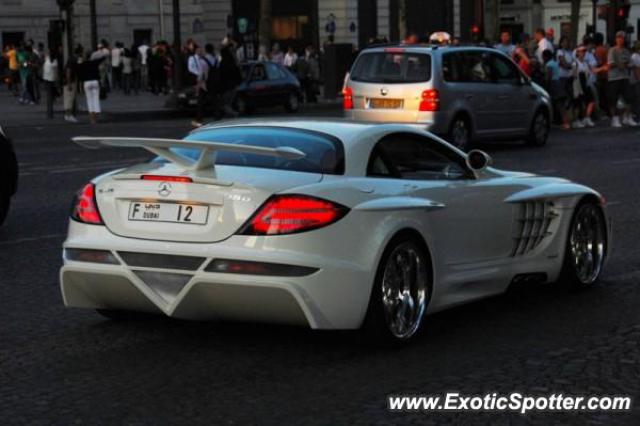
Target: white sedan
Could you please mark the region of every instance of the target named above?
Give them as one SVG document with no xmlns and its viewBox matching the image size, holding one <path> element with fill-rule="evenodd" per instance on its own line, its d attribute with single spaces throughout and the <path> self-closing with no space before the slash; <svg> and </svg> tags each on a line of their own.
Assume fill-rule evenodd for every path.
<svg viewBox="0 0 640 426">
<path fill-rule="evenodd" d="M 87 147 L 142 147 L 158 155 L 153 161 L 101 175 L 80 189 L 64 246 L 61 286 L 65 306 L 96 309 L 107 317 L 122 317 L 133 311 L 165 314 L 175 318 L 259 321 L 304 325 L 316 329 L 363 329 L 374 336 L 391 341 L 406 341 L 418 333 L 426 314 L 503 292 L 514 282 L 560 282 L 582 287 L 592 285 L 600 275 L 610 247 L 610 226 L 603 197 L 590 188 L 561 179 L 489 168 L 490 157 L 478 150 L 465 154 L 435 136 L 408 125 L 375 125 L 334 120 L 250 121 L 205 126 L 181 140 L 136 138 L 78 137 L 73 141 Z"/>
</svg>

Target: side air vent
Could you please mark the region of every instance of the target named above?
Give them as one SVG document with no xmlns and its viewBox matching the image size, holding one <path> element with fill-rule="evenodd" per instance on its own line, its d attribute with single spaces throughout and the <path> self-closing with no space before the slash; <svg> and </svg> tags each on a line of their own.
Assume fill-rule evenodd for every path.
<svg viewBox="0 0 640 426">
<path fill-rule="evenodd" d="M 206 258 L 202 257 L 157 254 L 133 252 L 118 252 L 123 261 L 130 267 L 156 268 L 163 269 L 172 269 L 179 270 L 194 271 L 198 269 L 200 265 L 204 262 Z"/>
<path fill-rule="evenodd" d="M 514 239 L 514 244 L 511 255 L 512 257 L 525 255 L 535 249 L 547 236 L 551 235 L 549 229 L 552 222 L 558 215 L 553 208 L 553 203 L 549 201 L 532 201 L 520 203 L 518 206 L 519 210 L 517 214 Z"/>
</svg>

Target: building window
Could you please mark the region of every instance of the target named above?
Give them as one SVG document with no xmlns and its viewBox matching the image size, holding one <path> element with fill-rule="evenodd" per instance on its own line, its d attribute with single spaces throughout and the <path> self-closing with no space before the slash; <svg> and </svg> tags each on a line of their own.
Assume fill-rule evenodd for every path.
<svg viewBox="0 0 640 426">
<path fill-rule="evenodd" d="M 303 37 L 303 26 L 308 24 L 309 20 L 308 16 L 281 16 L 272 18 L 272 37 L 277 40 L 298 39 Z"/>
</svg>

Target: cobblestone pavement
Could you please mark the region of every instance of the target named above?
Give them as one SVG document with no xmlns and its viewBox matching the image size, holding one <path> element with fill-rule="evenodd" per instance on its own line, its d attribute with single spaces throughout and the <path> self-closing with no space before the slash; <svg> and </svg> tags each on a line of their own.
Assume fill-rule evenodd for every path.
<svg viewBox="0 0 640 426">
<path fill-rule="evenodd" d="M 178 136 L 186 132 L 185 119 L 126 124 L 10 128 L 22 166 L 20 189 L 5 227 L 0 229 L 0 424 L 9 424 L 377 424 L 492 424 L 576 424 L 581 425 L 640 424 L 640 262 L 639 227 L 640 189 L 640 132 L 627 129 L 613 132 L 604 128 L 575 132 L 554 132 L 548 147 L 536 150 L 518 144 L 485 146 L 495 159 L 495 166 L 569 177 L 601 190 L 608 197 L 614 222 L 614 250 L 602 282 L 591 290 L 575 293 L 550 285 L 512 289 L 508 294 L 427 317 L 425 333 L 411 346 L 385 350 L 358 343 L 349 332 L 314 332 L 298 328 L 248 324 L 197 323 L 160 319 L 120 323 L 107 321 L 91 311 L 64 309 L 57 284 L 70 195 L 91 177 L 118 166 L 146 158 L 143 151 L 125 150 L 85 151 L 67 142 L 71 135 L 86 134 Z M 455 390 L 467 394 L 501 393 L 627 394 L 638 400 L 630 413 L 539 413 L 519 414 L 437 413 L 397 414 L 386 411 L 386 396 L 393 394 L 439 394 Z"/>
</svg>

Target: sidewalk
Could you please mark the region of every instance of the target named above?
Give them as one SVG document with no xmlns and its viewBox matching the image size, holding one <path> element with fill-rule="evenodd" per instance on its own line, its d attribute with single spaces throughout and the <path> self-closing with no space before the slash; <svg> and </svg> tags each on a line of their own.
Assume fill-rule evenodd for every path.
<svg viewBox="0 0 640 426">
<path fill-rule="evenodd" d="M 102 114 L 99 122 L 125 122 L 179 118 L 187 119 L 193 116 L 195 111 L 189 110 L 177 110 L 164 106 L 172 95 L 154 95 L 149 92 L 142 92 L 138 95 L 127 96 L 119 91 L 110 93 L 106 100 L 101 101 Z M 42 98 L 39 104 L 33 105 L 25 105 L 18 102 L 16 98 L 7 91 L 5 87 L 0 87 L 0 125 L 11 127 L 61 125 L 74 125 L 63 120 L 63 109 L 62 98 L 58 98 L 54 104 L 54 118 L 49 120 L 46 116 L 46 98 Z M 301 107 L 301 111 L 308 111 L 316 109 L 339 107 L 341 99 L 327 100 L 321 99 L 318 104 L 309 105 L 305 104 Z M 80 123 L 88 123 L 89 119 L 86 109 L 86 100 L 83 94 L 79 94 L 76 100 L 78 111 L 77 118 Z M 279 111 L 273 108 L 273 112 Z M 271 110 L 265 108 L 266 112 Z"/>
</svg>

